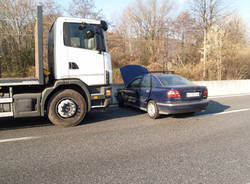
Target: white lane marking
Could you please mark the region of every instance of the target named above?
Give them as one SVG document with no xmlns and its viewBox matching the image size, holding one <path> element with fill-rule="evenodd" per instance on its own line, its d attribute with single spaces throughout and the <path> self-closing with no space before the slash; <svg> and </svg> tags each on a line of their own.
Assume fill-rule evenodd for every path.
<svg viewBox="0 0 250 184">
<path fill-rule="evenodd" d="M 250 109 L 238 109 L 240 110 L 235 110 L 222 112 L 218 113 L 204 114 L 194 116 L 196 117 L 211 116 L 214 116 L 226 114 L 235 113 L 239 112 L 250 111 Z"/>
<path fill-rule="evenodd" d="M 35 139 L 40 137 L 19 137 L 21 138 L 17 138 L 5 139 L 0 140 L 0 143 L 11 142 L 21 141 Z"/>
<path fill-rule="evenodd" d="M 244 93 L 242 94 L 228 95 L 214 96 L 208 97 L 208 99 L 212 99 L 221 98 L 236 97 L 243 96 L 250 96 L 250 93 Z"/>
</svg>

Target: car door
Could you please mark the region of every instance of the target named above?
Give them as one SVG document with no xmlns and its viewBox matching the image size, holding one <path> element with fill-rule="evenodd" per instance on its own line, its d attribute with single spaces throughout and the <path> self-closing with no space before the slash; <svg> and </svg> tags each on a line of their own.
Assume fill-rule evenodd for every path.
<svg viewBox="0 0 250 184">
<path fill-rule="evenodd" d="M 147 101 L 150 96 L 151 90 L 151 75 L 145 75 L 142 80 L 140 85 L 139 98 L 140 107 L 145 108 L 146 108 L 147 104 Z"/>
<path fill-rule="evenodd" d="M 139 107 L 139 96 L 140 88 L 141 78 L 137 78 L 135 79 L 124 89 L 123 94 L 123 98 L 126 104 L 130 105 L 134 106 Z"/>
</svg>

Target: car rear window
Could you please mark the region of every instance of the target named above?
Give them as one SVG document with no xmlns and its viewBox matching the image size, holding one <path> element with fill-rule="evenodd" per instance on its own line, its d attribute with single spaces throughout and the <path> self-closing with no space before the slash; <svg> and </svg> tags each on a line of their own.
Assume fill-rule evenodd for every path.
<svg viewBox="0 0 250 184">
<path fill-rule="evenodd" d="M 176 75 L 159 75 L 158 77 L 163 86 L 173 86 L 188 85 L 192 85 L 192 83 L 186 79 L 180 76 Z"/>
</svg>

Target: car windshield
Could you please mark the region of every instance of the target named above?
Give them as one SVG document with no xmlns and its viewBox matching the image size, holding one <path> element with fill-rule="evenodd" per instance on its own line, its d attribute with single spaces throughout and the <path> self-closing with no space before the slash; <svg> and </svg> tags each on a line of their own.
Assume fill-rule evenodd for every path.
<svg viewBox="0 0 250 184">
<path fill-rule="evenodd" d="M 167 86 L 173 86 L 188 85 L 192 85 L 192 83 L 186 79 L 180 76 L 176 75 L 159 75 L 158 77 L 160 81 L 164 87 Z"/>
</svg>

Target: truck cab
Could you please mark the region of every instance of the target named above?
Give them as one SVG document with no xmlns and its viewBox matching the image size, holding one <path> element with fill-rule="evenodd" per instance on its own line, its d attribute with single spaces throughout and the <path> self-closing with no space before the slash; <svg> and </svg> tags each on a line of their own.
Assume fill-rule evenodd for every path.
<svg viewBox="0 0 250 184">
<path fill-rule="evenodd" d="M 49 72 L 52 73 L 54 80 L 63 79 L 78 79 L 85 83 L 88 86 L 95 86 L 110 85 L 112 82 L 112 71 L 111 60 L 110 56 L 107 52 L 107 49 L 105 32 L 107 29 L 107 25 L 105 21 L 101 21 L 86 19 L 73 18 L 59 17 L 55 22 L 52 27 L 49 33 L 49 47 L 48 52 Z"/>
</svg>

